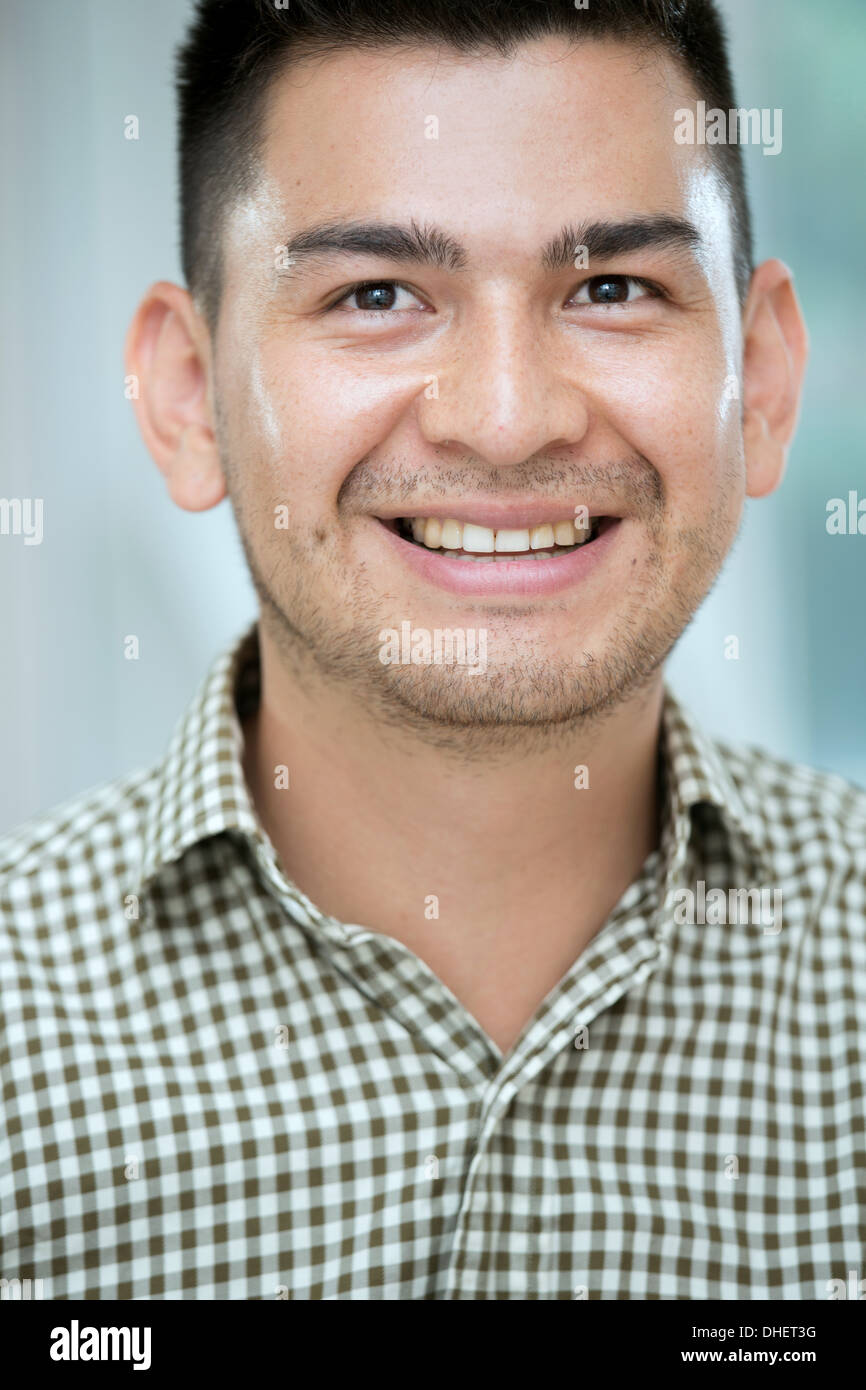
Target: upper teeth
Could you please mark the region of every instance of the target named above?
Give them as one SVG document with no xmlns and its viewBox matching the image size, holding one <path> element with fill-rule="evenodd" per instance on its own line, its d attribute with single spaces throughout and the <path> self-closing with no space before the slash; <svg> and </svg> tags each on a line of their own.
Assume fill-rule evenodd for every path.
<svg viewBox="0 0 866 1390">
<path fill-rule="evenodd" d="M 555 546 L 572 546 L 583 543 L 590 538 L 591 527 L 577 527 L 571 519 L 519 529 L 498 529 L 447 519 L 417 517 L 406 519 L 415 540 L 430 548 L 438 548 L 486 553 L 502 552 L 515 553 L 546 549 Z"/>
</svg>

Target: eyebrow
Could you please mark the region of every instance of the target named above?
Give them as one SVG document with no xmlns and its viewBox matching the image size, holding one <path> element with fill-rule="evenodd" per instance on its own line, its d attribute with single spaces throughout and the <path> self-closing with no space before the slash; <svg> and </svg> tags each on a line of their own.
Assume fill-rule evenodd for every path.
<svg viewBox="0 0 866 1390">
<path fill-rule="evenodd" d="M 636 251 L 655 248 L 690 251 L 702 241 L 699 231 L 690 221 L 667 214 L 638 216 L 621 222 L 598 221 L 566 226 L 542 251 L 542 263 L 548 271 L 560 271 L 572 266 L 579 248 L 585 248 L 588 261 L 606 259 Z"/>
<path fill-rule="evenodd" d="M 335 220 L 311 226 L 292 236 L 284 246 L 290 262 L 295 267 L 319 258 L 343 255 L 361 255 L 454 271 L 465 269 L 470 259 L 466 250 L 453 236 L 438 228 L 413 221 L 405 225 L 396 223 Z M 650 248 L 690 250 L 700 243 L 701 237 L 696 227 L 687 220 L 668 214 L 638 216 L 619 222 L 602 221 L 568 224 L 541 250 L 541 265 L 550 273 L 572 267 L 579 248 L 584 248 L 589 262 Z"/>
</svg>

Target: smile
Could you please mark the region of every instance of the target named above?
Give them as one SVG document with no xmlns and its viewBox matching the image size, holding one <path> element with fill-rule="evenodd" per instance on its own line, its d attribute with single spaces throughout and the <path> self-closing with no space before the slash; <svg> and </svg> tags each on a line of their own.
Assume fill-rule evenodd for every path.
<svg viewBox="0 0 866 1390">
<path fill-rule="evenodd" d="M 540 597 L 560 591 L 590 575 L 606 557 L 623 525 L 621 516 L 591 516 L 583 528 L 567 518 L 523 526 L 493 527 L 451 517 L 420 516 L 376 518 L 380 532 L 395 554 L 419 576 L 438 587 L 460 594 L 479 596 L 501 594 Z"/>
<path fill-rule="evenodd" d="M 405 540 L 429 550 L 440 551 L 446 558 L 483 563 L 497 563 L 552 558 L 569 554 L 595 540 L 605 517 L 589 517 L 587 527 L 579 527 L 570 519 L 523 528 L 493 528 L 448 518 L 443 520 L 434 517 L 395 518 L 396 531 Z"/>
</svg>

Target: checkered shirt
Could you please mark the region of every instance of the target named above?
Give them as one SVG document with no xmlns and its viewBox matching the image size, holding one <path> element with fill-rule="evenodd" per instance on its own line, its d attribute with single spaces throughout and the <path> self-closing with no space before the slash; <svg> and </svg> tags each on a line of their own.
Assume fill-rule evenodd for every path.
<svg viewBox="0 0 866 1390">
<path fill-rule="evenodd" d="M 259 692 L 256 628 L 215 663 L 159 766 L 89 793 L 0 840 L 0 1277 L 42 1279 L 45 1299 L 827 1299 L 832 1280 L 866 1272 L 866 794 L 842 779 L 709 739 L 666 688 L 660 751 L 664 805 L 662 839 L 607 920 L 504 1055 L 428 966 L 394 938 L 326 916 L 283 874 L 243 781 L 241 718 Z M 762 916 L 718 908 L 745 889 L 766 890 Z"/>
</svg>

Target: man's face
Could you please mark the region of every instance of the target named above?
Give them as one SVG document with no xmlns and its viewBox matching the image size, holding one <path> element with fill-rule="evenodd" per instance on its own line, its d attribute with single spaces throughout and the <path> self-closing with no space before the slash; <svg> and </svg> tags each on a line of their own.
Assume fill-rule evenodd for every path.
<svg viewBox="0 0 866 1390">
<path fill-rule="evenodd" d="M 264 624 L 285 651 L 290 643 L 331 680 L 348 681 L 357 697 L 422 727 L 550 724 L 615 705 L 647 683 L 707 593 L 738 529 L 745 489 L 738 377 L 741 331 L 732 260 L 729 204 L 706 150 L 674 143 L 674 111 L 695 101 L 686 78 L 668 59 L 615 43 L 544 41 L 522 46 L 514 57 L 440 55 L 428 49 L 345 53 L 289 70 L 271 89 L 262 184 L 257 195 L 232 213 L 225 238 L 223 299 L 215 346 L 213 384 L 220 446 L 239 527 L 264 605 Z M 312 228 L 341 223 L 416 227 L 445 234 L 438 262 L 361 250 L 295 253 L 281 266 L 277 248 Z M 486 671 L 453 664 L 382 664 L 383 631 L 410 629 L 486 632 Z M 666 218 L 692 224 L 701 239 L 693 246 L 676 234 L 630 251 L 582 253 L 574 234 L 591 225 Z M 444 545 L 489 555 L 488 545 L 535 546 L 527 556 L 473 560 L 406 538 L 401 518 L 424 540 L 420 517 L 483 528 L 443 532 Z M 590 516 L 592 541 L 571 550 L 566 529 L 543 530 Z"/>
</svg>

